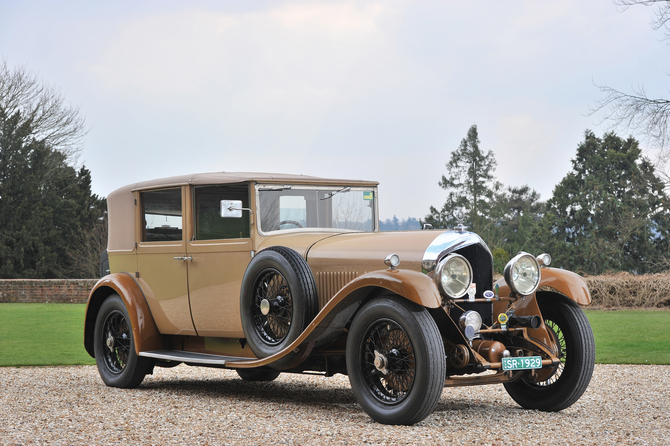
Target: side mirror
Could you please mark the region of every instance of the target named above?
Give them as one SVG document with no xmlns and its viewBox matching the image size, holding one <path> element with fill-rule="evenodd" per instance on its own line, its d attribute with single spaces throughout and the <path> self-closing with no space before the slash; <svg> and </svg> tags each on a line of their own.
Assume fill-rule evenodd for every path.
<svg viewBox="0 0 670 446">
<path fill-rule="evenodd" d="M 242 200 L 220 200 L 220 216 L 223 218 L 242 218 L 242 210 L 249 210 L 242 207 Z"/>
</svg>

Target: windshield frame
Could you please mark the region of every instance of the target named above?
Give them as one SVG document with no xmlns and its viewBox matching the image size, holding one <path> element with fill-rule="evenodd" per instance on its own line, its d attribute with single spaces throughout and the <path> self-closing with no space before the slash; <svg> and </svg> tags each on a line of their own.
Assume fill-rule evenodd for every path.
<svg viewBox="0 0 670 446">
<path fill-rule="evenodd" d="M 258 233 L 263 236 L 300 232 L 319 232 L 342 233 L 370 233 L 379 231 L 378 190 L 377 186 L 363 186 L 345 183 L 329 184 L 325 184 L 285 183 L 281 184 L 273 183 L 257 183 L 254 184 L 256 225 Z M 320 227 L 292 228 L 264 231 L 261 224 L 262 218 L 260 192 L 266 188 L 272 190 L 282 190 L 286 189 L 295 190 L 301 190 L 326 191 L 334 193 L 326 200 L 331 200 L 346 189 L 346 192 L 361 191 L 373 192 L 372 218 L 373 224 L 371 231 L 340 228 L 324 228 Z"/>
</svg>

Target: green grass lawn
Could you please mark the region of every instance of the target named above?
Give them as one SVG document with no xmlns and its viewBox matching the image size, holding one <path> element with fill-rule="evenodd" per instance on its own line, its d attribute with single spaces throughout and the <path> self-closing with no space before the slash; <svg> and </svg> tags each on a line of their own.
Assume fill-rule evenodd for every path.
<svg viewBox="0 0 670 446">
<path fill-rule="evenodd" d="M 94 364 L 94 360 L 88 355 L 83 346 L 83 325 L 85 309 L 85 304 L 11 304 L 1 303 L 0 308 L 0 366 L 61 365 Z M 655 311 L 633 310 L 615 311 L 587 310 L 586 314 L 593 328 L 596 344 L 596 362 L 616 364 L 670 364 L 670 311 Z"/>
<path fill-rule="evenodd" d="M 670 311 L 624 310 L 619 311 L 587 310 L 585 312 L 591 324 L 594 334 L 596 345 L 596 362 L 614 364 L 670 364 Z"/>
<path fill-rule="evenodd" d="M 95 364 L 95 360 L 88 355 L 83 345 L 83 330 L 86 304 L 71 304 L 1 303 L 0 308 L 0 366 L 33 365 L 62 365 Z"/>
</svg>

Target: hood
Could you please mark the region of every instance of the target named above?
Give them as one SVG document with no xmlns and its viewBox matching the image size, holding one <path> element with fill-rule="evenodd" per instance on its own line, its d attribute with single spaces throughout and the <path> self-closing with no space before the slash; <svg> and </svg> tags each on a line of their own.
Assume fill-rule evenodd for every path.
<svg viewBox="0 0 670 446">
<path fill-rule="evenodd" d="M 480 237 L 475 234 L 467 232 L 428 230 L 424 231 L 409 231 L 366 233 L 354 233 L 340 234 L 317 241 L 307 252 L 307 262 L 315 273 L 323 271 L 346 271 L 359 274 L 370 271 L 385 269 L 384 259 L 390 254 L 398 254 L 401 262 L 399 268 L 428 273 L 434 269 L 437 261 L 447 253 L 475 244 L 486 246 Z"/>
<path fill-rule="evenodd" d="M 306 257 L 309 249 L 316 243 L 322 240 L 343 234 L 340 232 L 308 231 L 287 231 L 279 234 L 266 237 L 262 241 L 256 248 L 258 251 L 273 246 L 283 246 L 288 247 L 298 252 L 301 256 Z"/>
</svg>

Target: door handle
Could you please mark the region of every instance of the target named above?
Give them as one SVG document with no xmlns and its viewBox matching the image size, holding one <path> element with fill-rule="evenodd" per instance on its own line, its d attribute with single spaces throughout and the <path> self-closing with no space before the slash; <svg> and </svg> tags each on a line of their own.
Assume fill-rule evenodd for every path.
<svg viewBox="0 0 670 446">
<path fill-rule="evenodd" d="M 178 260 L 187 261 L 187 260 L 191 261 L 193 260 L 192 256 L 175 256 L 177 257 L 173 257 L 173 259 Z"/>
</svg>

